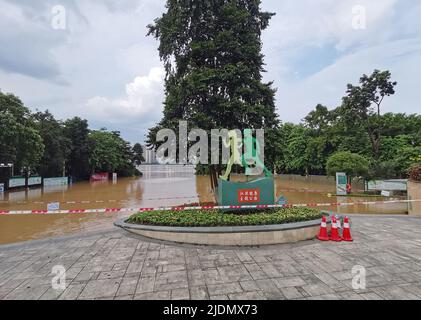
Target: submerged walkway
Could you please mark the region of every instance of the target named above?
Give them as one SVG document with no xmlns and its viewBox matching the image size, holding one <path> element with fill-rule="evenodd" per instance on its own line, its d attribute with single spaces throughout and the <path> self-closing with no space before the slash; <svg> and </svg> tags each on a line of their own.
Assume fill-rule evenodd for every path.
<svg viewBox="0 0 421 320">
<path fill-rule="evenodd" d="M 421 218 L 397 217 L 376 217 L 354 216 L 352 220 L 354 243 L 341 243 L 310 241 L 287 245 L 240 248 L 222 248 L 171 244 L 153 241 L 135 236 L 115 228 L 105 232 L 6 246 L 0 246 L 0 299 L 248 299 L 421 299 Z M 366 268 L 366 290 L 353 290 L 351 269 L 357 264 Z M 52 289 L 51 282 L 53 278 L 52 269 L 56 265 L 63 265 L 66 269 L 66 289 L 62 291 Z"/>
</svg>

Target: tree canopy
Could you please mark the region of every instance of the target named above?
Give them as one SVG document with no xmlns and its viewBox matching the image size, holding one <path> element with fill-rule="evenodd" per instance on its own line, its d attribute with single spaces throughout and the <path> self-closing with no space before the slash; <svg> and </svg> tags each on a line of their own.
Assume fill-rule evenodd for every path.
<svg viewBox="0 0 421 320">
<path fill-rule="evenodd" d="M 302 174 L 327 174 L 327 162 L 329 157 L 339 152 L 347 152 L 363 156 L 369 163 L 369 169 L 366 174 L 366 178 L 404 178 L 408 176 L 408 168 L 413 164 L 420 163 L 419 159 L 421 143 L 421 116 L 416 114 L 410 115 L 399 113 L 381 113 L 381 104 L 387 96 L 394 94 L 397 83 L 391 80 L 392 74 L 388 71 L 375 70 L 370 76 L 364 75 L 360 78 L 360 86 L 347 85 L 346 95 L 342 100 L 342 104 L 338 107 L 330 109 L 326 106 L 319 104 L 304 118 L 301 124 L 284 123 L 279 129 L 282 142 L 275 157 L 280 160 L 275 163 L 278 172 Z"/>
<path fill-rule="evenodd" d="M 121 138 L 119 132 L 109 132 L 105 130 L 89 130 L 88 121 L 77 117 L 64 121 L 56 120 L 48 110 L 44 112 L 39 111 L 32 113 L 17 96 L 0 92 L 0 163 L 13 163 L 15 174 L 31 175 L 38 174 L 44 177 L 54 177 L 66 175 L 70 176 L 77 180 L 82 179 L 88 179 L 91 173 L 97 170 L 118 173 L 122 176 L 131 176 L 138 173 L 136 166 L 144 161 L 139 143 L 132 147 L 130 143 Z M 2 179 L 8 178 L 2 172 Z"/>
<path fill-rule="evenodd" d="M 21 169 L 29 172 L 36 168 L 44 153 L 44 146 L 42 138 L 36 129 L 34 123 L 31 118 L 29 109 L 25 107 L 21 100 L 17 97 L 11 94 L 4 94 L 0 91 L 0 151 L 0 163 L 13 163 L 18 173 Z"/>
<path fill-rule="evenodd" d="M 209 131 L 213 129 L 267 129 L 268 131 L 277 127 L 279 122 L 275 110 L 274 96 L 275 92 L 271 83 L 262 83 L 263 61 L 261 34 L 268 26 L 273 13 L 262 12 L 260 8 L 260 0 L 207 0 L 187 1 L 167 0 L 166 12 L 149 27 L 149 34 L 159 40 L 159 53 L 166 70 L 164 113 L 162 119 L 157 126 L 151 129 L 148 138 L 149 144 L 157 147 L 156 134 L 159 129 L 165 128 L 177 131 L 179 120 L 187 120 L 189 126 Z M 269 149 L 273 144 L 267 142 L 268 154 L 274 152 Z M 210 170 L 220 171 L 220 166 Z"/>
<path fill-rule="evenodd" d="M 331 176 L 335 176 L 337 172 L 342 172 L 346 173 L 350 177 L 365 177 L 368 175 L 369 165 L 369 161 L 360 155 L 349 152 L 338 152 L 328 158 L 326 165 L 327 174 Z"/>
</svg>

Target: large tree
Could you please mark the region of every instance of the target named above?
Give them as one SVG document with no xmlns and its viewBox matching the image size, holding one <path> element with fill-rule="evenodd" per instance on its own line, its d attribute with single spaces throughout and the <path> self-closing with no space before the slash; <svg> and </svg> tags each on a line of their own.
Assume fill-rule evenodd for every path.
<svg viewBox="0 0 421 320">
<path fill-rule="evenodd" d="M 73 118 L 65 121 L 64 126 L 64 135 L 70 142 L 70 151 L 66 163 L 66 170 L 69 175 L 76 179 L 87 179 L 91 173 L 89 161 L 90 150 L 88 122 L 78 117 Z"/>
<path fill-rule="evenodd" d="M 143 146 L 139 143 L 137 143 L 133 146 L 132 150 L 133 156 L 133 163 L 137 166 L 141 165 L 145 161 L 144 154 L 143 156 L 144 152 Z"/>
<path fill-rule="evenodd" d="M 40 167 L 39 172 L 42 177 L 50 177 L 65 176 L 65 168 L 66 160 L 70 152 L 71 141 L 64 136 L 64 130 L 63 125 L 60 121 L 56 120 L 48 110 L 44 112 L 37 112 L 32 115 L 37 130 L 41 136 L 45 147 L 44 153 L 40 163 Z"/>
<path fill-rule="evenodd" d="M 149 25 L 149 33 L 160 41 L 159 50 L 160 56 L 164 63 L 166 71 L 164 113 L 163 118 L 157 126 L 151 129 L 148 138 L 148 144 L 157 147 L 156 134 L 159 129 L 166 128 L 178 131 L 178 120 L 186 120 L 191 128 L 198 128 L 206 130 L 227 128 L 243 130 L 247 128 L 273 130 L 278 124 L 274 101 L 275 90 L 271 88 L 273 83 L 263 83 L 262 78 L 263 66 L 262 43 L 261 39 L 262 31 L 268 27 L 269 21 L 273 14 L 268 12 L 262 12 L 260 8 L 261 0 L 203 0 L 189 1 L 167 0 L 166 11 L 154 24 Z M 221 166 L 210 166 L 210 173 L 214 185 Z M 267 142 L 265 146 L 271 155 L 271 143 Z M 270 133 L 267 137 L 276 137 Z"/>
<path fill-rule="evenodd" d="M 356 86 L 348 83 L 347 96 L 343 98 L 342 106 L 338 110 L 342 119 L 346 124 L 346 128 L 350 133 L 362 126 L 368 135 L 371 142 L 373 157 L 378 160 L 380 153 L 380 146 L 382 130 L 381 115 L 381 105 L 386 97 L 395 94 L 395 88 L 397 82 L 391 81 L 391 73 L 388 71 L 383 71 L 375 70 L 370 76 L 364 75 L 360 78 L 360 85 Z"/>
<path fill-rule="evenodd" d="M 120 136 L 120 132 L 117 131 L 109 132 L 104 129 L 101 130 L 94 130 L 89 133 L 89 138 L 91 149 L 89 160 L 92 173 L 99 171 L 112 173 L 116 172 L 123 176 L 135 174 L 134 161 L 134 154 L 131 145 Z"/>
<path fill-rule="evenodd" d="M 36 171 L 44 150 L 44 145 L 41 137 L 35 128 L 34 123 L 31 118 L 29 109 L 25 107 L 22 101 L 17 97 L 11 94 L 4 94 L 0 92 L 0 163 L 13 163 L 15 168 L 15 172 L 22 172 L 20 171 L 32 172 Z"/>
</svg>

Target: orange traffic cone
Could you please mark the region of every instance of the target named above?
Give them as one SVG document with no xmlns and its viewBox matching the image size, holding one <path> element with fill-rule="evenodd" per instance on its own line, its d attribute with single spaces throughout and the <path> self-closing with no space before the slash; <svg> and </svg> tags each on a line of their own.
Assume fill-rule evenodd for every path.
<svg viewBox="0 0 421 320">
<path fill-rule="evenodd" d="M 343 231 L 343 235 L 342 240 L 346 241 L 351 242 L 353 241 L 350 230 L 349 218 L 347 217 L 344 218 Z"/>
<path fill-rule="evenodd" d="M 329 238 L 327 230 L 327 221 L 326 216 L 324 216 L 322 217 L 322 221 L 321 223 L 319 235 L 317 237 L 319 240 L 324 241 L 329 241 Z"/>
<path fill-rule="evenodd" d="M 342 240 L 342 239 L 339 235 L 336 218 L 333 215 L 332 217 L 332 223 L 330 239 L 332 241 L 341 242 Z"/>
</svg>

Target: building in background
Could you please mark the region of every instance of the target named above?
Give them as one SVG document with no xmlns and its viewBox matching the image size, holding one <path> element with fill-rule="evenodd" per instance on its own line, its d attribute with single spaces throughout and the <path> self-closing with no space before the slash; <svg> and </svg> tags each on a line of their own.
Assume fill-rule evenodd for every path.
<svg viewBox="0 0 421 320">
<path fill-rule="evenodd" d="M 144 153 L 144 157 L 145 161 L 144 164 L 158 164 L 157 157 L 156 159 L 156 154 L 155 150 L 150 150 L 145 146 L 143 146 Z"/>
</svg>

